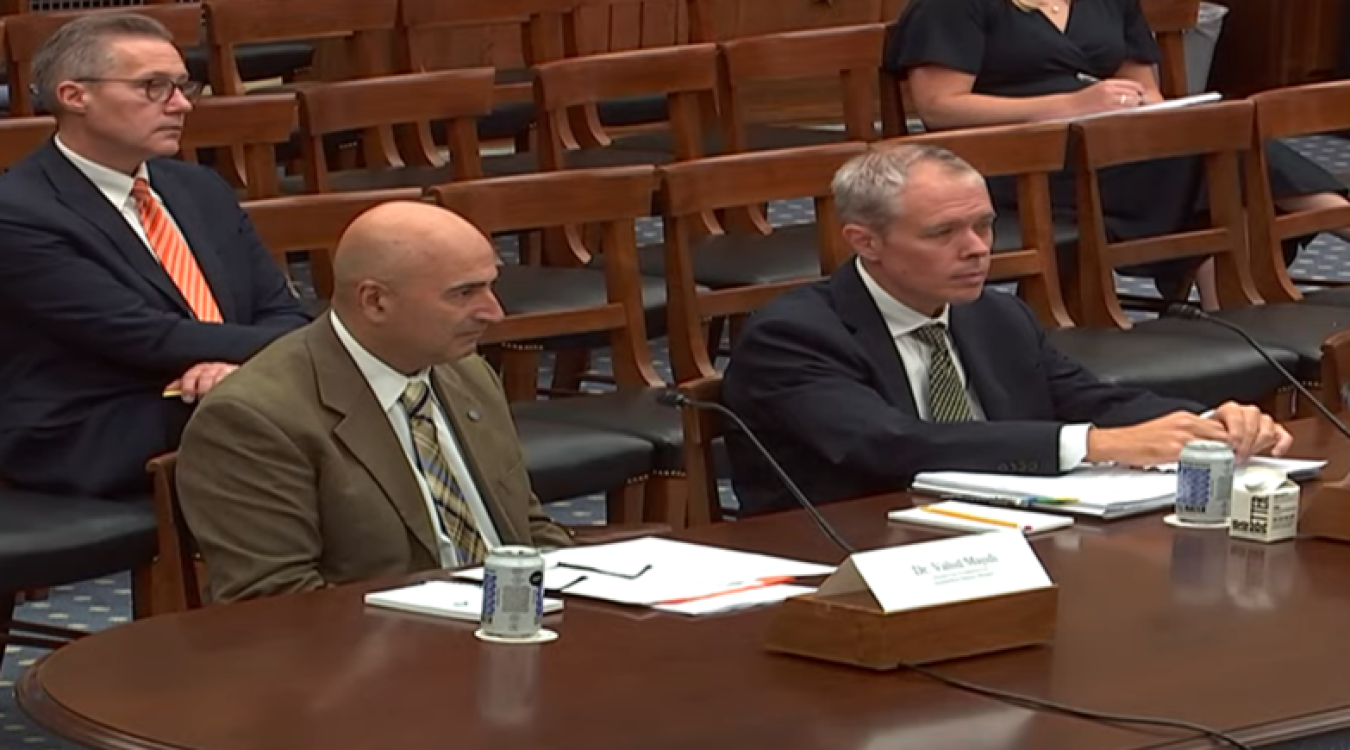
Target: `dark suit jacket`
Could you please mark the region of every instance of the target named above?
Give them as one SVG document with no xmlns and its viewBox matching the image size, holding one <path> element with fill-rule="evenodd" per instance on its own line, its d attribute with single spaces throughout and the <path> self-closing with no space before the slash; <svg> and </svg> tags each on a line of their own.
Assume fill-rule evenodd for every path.
<svg viewBox="0 0 1350 750">
<path fill-rule="evenodd" d="M 821 503 L 902 490 L 921 472 L 941 470 L 978 471 L 1049 475 L 1059 473 L 1059 429 L 1066 423 L 1092 423 L 1101 427 L 1128 426 L 1179 410 L 1202 411 L 1202 406 L 1104 383 L 1051 346 L 1033 312 L 1013 295 L 988 290 L 975 302 L 952 306 L 949 322 L 960 360 L 989 421 L 958 424 L 936 424 L 919 420 L 906 372 L 886 325 L 852 262 L 828 279 L 784 295 L 753 315 L 738 340 L 722 387 L 725 404 L 740 413 L 812 501 Z M 795 507 L 793 501 L 748 443 L 734 432 L 728 436 L 735 489 L 745 515 Z"/>
<path fill-rule="evenodd" d="M 439 567 L 439 557 L 434 528 L 411 465 L 375 395 L 325 317 L 280 340 L 210 392 L 189 423 L 181 445 L 177 474 L 182 510 L 204 556 L 213 600 L 225 601 L 306 590 Z M 475 356 L 433 368 L 430 378 L 502 543 L 555 547 L 570 544 L 570 534 L 549 520 L 531 490 L 523 454 L 506 399 L 493 371 L 482 358 Z"/>
<path fill-rule="evenodd" d="M 0 420 L 0 481 L 39 490 L 105 495 L 145 492 L 145 460 L 175 447 L 191 407 L 161 396 L 164 387 L 193 365 L 208 361 L 241 363 L 278 336 L 308 321 L 226 183 L 207 169 L 167 159 L 152 160 L 148 166 L 151 183 L 184 234 L 219 305 L 224 324 L 197 323 L 169 276 L 106 197 L 50 142 L 0 178 Z"/>
</svg>

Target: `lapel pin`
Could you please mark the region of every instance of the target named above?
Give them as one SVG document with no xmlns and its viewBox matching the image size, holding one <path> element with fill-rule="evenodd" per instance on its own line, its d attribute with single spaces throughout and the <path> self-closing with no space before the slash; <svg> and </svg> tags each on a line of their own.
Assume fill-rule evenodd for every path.
<svg viewBox="0 0 1350 750">
<path fill-rule="evenodd" d="M 470 409 L 467 413 L 468 419 L 473 422 L 477 422 L 481 419 L 480 414 L 476 409 Z"/>
</svg>

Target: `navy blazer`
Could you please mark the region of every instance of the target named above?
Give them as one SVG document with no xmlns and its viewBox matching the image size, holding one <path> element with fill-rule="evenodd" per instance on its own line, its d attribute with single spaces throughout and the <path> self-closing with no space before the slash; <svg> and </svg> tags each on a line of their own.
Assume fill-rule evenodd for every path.
<svg viewBox="0 0 1350 750">
<path fill-rule="evenodd" d="M 854 264 L 849 262 L 831 278 L 783 295 L 752 316 L 738 339 L 723 385 L 723 401 L 742 416 L 812 501 L 822 503 L 904 490 L 921 471 L 951 470 L 1049 475 L 1059 473 L 1059 430 L 1066 423 L 1090 423 L 1106 428 L 1135 424 L 1179 410 L 1199 412 L 1202 406 L 1105 383 L 1051 346 L 1033 312 L 1016 296 L 989 290 L 974 302 L 952 306 L 948 325 L 964 370 L 988 421 L 939 425 L 919 419 L 906 372 L 889 331 Z M 794 501 L 745 439 L 733 432 L 727 436 L 734 484 L 744 516 L 795 507 Z"/>
<path fill-rule="evenodd" d="M 146 459 L 175 448 L 191 407 L 161 396 L 164 387 L 198 362 L 241 363 L 282 334 L 309 320 L 256 234 L 230 187 L 216 174 L 202 167 L 159 158 L 148 162 L 150 182 L 183 233 L 220 308 L 223 324 L 198 323 L 170 277 L 108 199 L 50 142 L 0 177 L 0 456 L 0 481 L 31 489 L 105 496 L 144 492 Z"/>
</svg>

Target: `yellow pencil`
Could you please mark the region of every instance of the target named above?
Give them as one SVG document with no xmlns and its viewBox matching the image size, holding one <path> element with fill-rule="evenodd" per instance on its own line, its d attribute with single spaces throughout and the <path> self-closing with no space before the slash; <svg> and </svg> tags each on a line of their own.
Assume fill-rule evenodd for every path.
<svg viewBox="0 0 1350 750">
<path fill-rule="evenodd" d="M 994 525 L 1014 529 L 1022 529 L 1021 525 L 1014 522 L 998 519 L 989 518 L 961 512 L 930 506 L 921 506 L 924 511 L 945 516 Z"/>
</svg>

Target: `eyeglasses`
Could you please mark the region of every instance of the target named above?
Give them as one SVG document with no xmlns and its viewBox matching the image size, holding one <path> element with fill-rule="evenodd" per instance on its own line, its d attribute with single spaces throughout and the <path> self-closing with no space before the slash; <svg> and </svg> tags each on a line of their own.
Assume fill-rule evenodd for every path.
<svg viewBox="0 0 1350 750">
<path fill-rule="evenodd" d="M 160 77 L 153 77 L 141 79 L 104 78 L 86 78 L 74 79 L 79 82 L 98 83 L 115 82 L 128 84 L 142 89 L 147 99 L 153 103 L 160 104 L 167 102 L 172 96 L 175 91 L 180 91 L 188 101 L 194 101 L 202 94 L 203 86 L 202 82 L 191 80 L 177 80 Z"/>
</svg>

